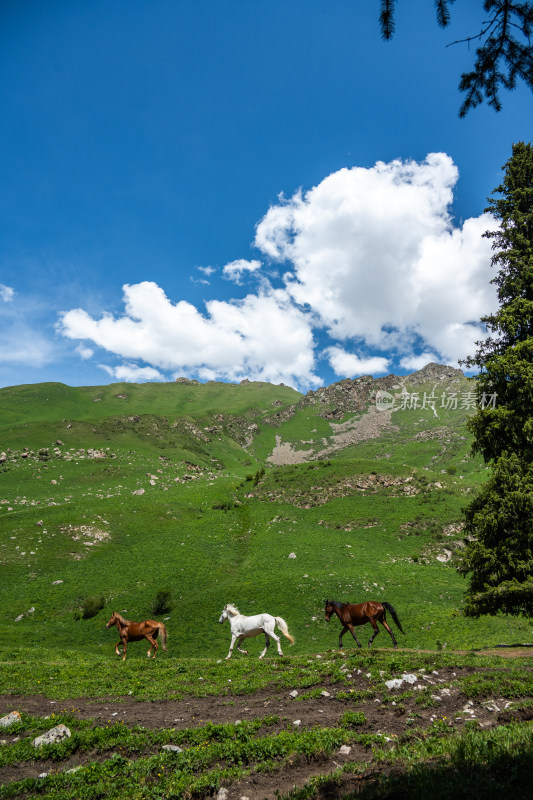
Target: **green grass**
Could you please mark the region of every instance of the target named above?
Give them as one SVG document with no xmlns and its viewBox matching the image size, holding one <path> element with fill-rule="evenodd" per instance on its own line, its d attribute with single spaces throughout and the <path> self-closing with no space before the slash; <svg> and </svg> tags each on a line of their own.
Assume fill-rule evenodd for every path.
<svg viewBox="0 0 533 800">
<path fill-rule="evenodd" d="M 116 751 L 103 762 L 93 762 L 72 773 L 56 771 L 39 780 L 27 779 L 0 788 L 0 798 L 15 797 L 27 791 L 42 797 L 136 797 L 141 798 L 202 796 L 218 788 L 223 780 L 237 780 L 255 771 L 274 771 L 293 757 L 318 758 L 330 754 L 341 745 L 361 740 L 367 745 L 383 742 L 383 737 L 356 734 L 344 728 L 318 728 L 303 731 L 283 730 L 275 734 L 257 735 L 265 723 L 259 721 L 230 725 L 209 725 L 179 732 L 169 729 L 148 732 L 141 728 L 130 730 L 119 724 L 74 732 L 70 739 L 43 748 L 43 757 L 51 758 L 59 764 L 74 753 Z M 8 764 L 30 759 L 35 755 L 27 739 L 9 748 Z M 131 755 L 138 755 L 155 746 L 161 747 L 165 744 L 183 746 L 182 752 L 160 752 L 131 759 Z"/>
<path fill-rule="evenodd" d="M 229 646 L 229 627 L 216 624 L 223 605 L 233 601 L 245 615 L 265 611 L 284 617 L 297 641 L 290 654 L 312 654 L 337 645 L 339 621 L 324 622 L 323 611 L 325 597 L 343 601 L 386 600 L 396 608 L 406 635 L 397 634 L 400 648 L 483 648 L 503 642 L 529 641 L 532 634 L 527 620 L 501 617 L 469 620 L 460 613 L 465 582 L 454 569 L 461 552 L 461 509 L 486 475 L 482 463 L 470 458 L 465 410 L 406 410 L 392 413 L 393 426 L 378 438 L 346 448 L 330 458 L 286 467 L 273 467 L 265 461 L 277 435 L 294 442 L 331 436 L 332 427 L 320 414 L 330 406 L 310 404 L 290 388 L 259 383 L 190 385 L 177 383 L 71 388 L 56 383 L 0 389 L 0 432 L 7 459 L 0 467 L 0 561 L 3 577 L 0 587 L 0 635 L 12 645 L 108 653 L 111 660 L 117 631 L 104 628 L 113 609 L 136 621 L 152 616 L 153 599 L 160 590 L 172 592 L 172 608 L 166 618 L 171 656 L 224 658 Z M 77 620 L 88 597 L 104 597 L 105 607 L 92 618 Z M 264 421 L 298 401 L 278 428 Z M 127 659 L 145 660 L 144 645 L 132 643 Z M 251 659 L 258 655 L 264 643 L 259 638 L 250 642 Z M 390 638 L 383 629 L 374 647 L 390 647 Z M 448 564 L 436 560 L 445 550 L 453 554 Z M 359 637 L 365 645 L 371 632 L 364 628 Z M 345 637 L 346 648 L 356 643 Z"/>
<path fill-rule="evenodd" d="M 453 679 L 466 697 L 478 697 L 494 692 L 505 698 L 527 697 L 533 694 L 529 659 L 508 660 L 449 652 L 428 652 L 364 650 L 327 651 L 316 656 L 294 655 L 261 660 L 243 657 L 238 659 L 184 658 L 171 655 L 158 657 L 155 661 L 146 659 L 146 648 L 124 662 L 112 653 L 66 650 L 38 645 L 5 648 L 0 659 L 0 695 L 38 693 L 57 701 L 85 697 L 130 696 L 139 700 L 179 699 L 185 696 L 238 695 L 252 693 L 265 688 L 298 689 L 303 697 L 312 696 L 315 689 L 325 683 L 338 686 L 348 699 L 352 683 L 345 673 L 358 670 L 369 675 L 368 688 L 381 693 L 384 701 L 390 696 L 384 681 L 403 673 L 424 669 L 429 671 L 446 667 L 470 667 L 469 671 Z"/>
<path fill-rule="evenodd" d="M 530 778 L 533 762 L 533 726 L 512 723 L 489 731 L 481 731 L 471 722 L 464 734 L 451 731 L 440 721 L 436 721 L 429 731 L 413 731 L 403 736 L 392 750 L 385 751 L 377 746 L 373 750 L 375 764 L 369 775 L 366 764 L 350 763 L 335 773 L 311 779 L 306 786 L 284 795 L 284 800 L 313 800 L 324 797 L 360 798 L 364 800 L 396 800 L 402 798 L 421 800 L 431 797 L 437 800 L 446 800 L 451 797 L 467 800 L 501 800 L 502 796 L 526 800 L 531 795 Z M 346 790 L 346 780 L 351 774 L 362 776 L 366 772 L 369 778 L 354 791 Z"/>
<path fill-rule="evenodd" d="M 438 720 L 428 731 L 414 731 L 403 736 L 393 747 L 385 749 L 383 736 L 360 735 L 345 728 L 317 728 L 303 731 L 283 730 L 273 735 L 263 731 L 264 720 L 235 725 L 210 725 L 178 732 L 171 729 L 148 731 L 141 728 L 130 730 L 119 724 L 88 729 L 78 725 L 71 738 L 57 745 L 47 746 L 44 756 L 55 761 L 56 768 L 45 778 L 16 781 L 0 788 L 1 799 L 28 795 L 46 798 L 145 798 L 177 796 L 186 798 L 211 794 L 224 784 L 235 782 L 253 773 L 270 772 L 275 780 L 276 771 L 298 756 L 317 761 L 331 754 L 343 744 L 362 744 L 373 749 L 372 777 L 358 789 L 356 797 L 378 798 L 407 796 L 411 798 L 481 797 L 498 798 L 512 792 L 514 797 L 526 799 L 533 756 L 533 727 L 510 724 L 488 732 L 479 731 L 473 726 L 463 734 L 452 732 Z M 369 768 L 364 762 L 349 762 L 343 769 L 311 780 L 306 787 L 293 791 L 285 797 L 300 800 L 340 794 L 344 779 L 351 774 L 365 775 Z M 89 751 L 104 754 L 104 760 L 93 761 L 71 773 L 61 768 L 71 754 Z M 3 751 L 3 764 L 20 763 L 33 755 L 31 745 L 23 740 Z M 24 720 L 24 730 L 32 735 L 43 728 L 38 720 Z M 182 745 L 182 752 L 153 751 L 169 743 Z M 376 779 L 377 770 L 381 768 L 384 772 Z"/>
</svg>

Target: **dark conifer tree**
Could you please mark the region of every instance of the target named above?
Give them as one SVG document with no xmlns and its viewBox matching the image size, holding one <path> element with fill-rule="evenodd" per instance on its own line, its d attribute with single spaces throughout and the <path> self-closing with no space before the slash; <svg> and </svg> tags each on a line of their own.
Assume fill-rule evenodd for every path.
<svg viewBox="0 0 533 800">
<path fill-rule="evenodd" d="M 484 99 L 497 111 L 501 110 L 500 89 L 515 89 L 517 79 L 522 79 L 533 91 L 533 46 L 531 40 L 533 25 L 533 4 L 527 0 L 483 0 L 482 5 L 484 17 L 479 30 L 452 44 L 477 42 L 475 63 L 472 70 L 462 74 L 458 90 L 465 93 L 465 98 L 459 112 L 459 117 L 464 117 L 469 110 L 482 103 Z M 393 37 L 395 29 L 395 0 L 381 0 L 380 23 L 383 38 L 387 40 Z M 438 24 L 443 28 L 448 26 L 451 18 L 450 7 L 456 0 L 434 0 Z"/>
<path fill-rule="evenodd" d="M 484 235 L 493 240 L 493 266 L 499 270 L 493 281 L 498 290 L 499 307 L 497 312 L 482 319 L 490 335 L 477 345 L 479 350 L 464 363 L 480 370 L 477 380 L 478 408 L 469 424 L 474 436 L 473 451 L 481 455 L 490 468 L 489 480 L 465 511 L 467 544 L 459 571 L 469 576 L 469 587 L 466 594 L 466 611 L 468 615 L 492 614 L 500 612 L 533 614 L 533 145 L 521 143 L 513 145 L 512 156 L 504 167 L 504 180 L 489 199 L 488 209 L 500 223 L 499 228 Z"/>
</svg>

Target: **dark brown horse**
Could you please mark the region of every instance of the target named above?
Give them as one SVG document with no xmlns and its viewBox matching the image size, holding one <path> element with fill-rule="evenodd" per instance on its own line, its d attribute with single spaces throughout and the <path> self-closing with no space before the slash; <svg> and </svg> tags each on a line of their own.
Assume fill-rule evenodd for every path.
<svg viewBox="0 0 533 800">
<path fill-rule="evenodd" d="M 123 648 L 123 662 L 126 657 L 126 649 L 128 641 L 138 641 L 146 638 L 151 645 L 147 655 L 149 658 L 153 649 L 154 650 L 153 657 L 155 659 L 158 646 L 157 640 L 158 634 L 161 630 L 162 648 L 167 651 L 166 643 L 167 635 L 166 627 L 163 623 L 152 620 L 147 620 L 139 623 L 126 620 L 117 612 L 114 612 L 106 625 L 106 629 L 116 624 L 120 638 L 115 647 L 115 653 L 120 656 L 118 647 L 122 642 Z"/>
<path fill-rule="evenodd" d="M 386 610 L 389 611 L 395 623 L 401 632 L 404 633 L 397 615 L 392 605 L 386 602 L 369 601 L 358 604 L 341 603 L 336 601 L 326 600 L 325 611 L 325 620 L 329 621 L 333 612 L 337 615 L 343 625 L 339 638 L 339 647 L 343 648 L 342 637 L 349 629 L 359 648 L 361 646 L 354 632 L 354 627 L 370 623 L 375 631 L 369 640 L 369 647 L 380 631 L 376 622 L 381 623 L 391 636 L 395 649 L 398 646 L 394 635 L 386 620 Z"/>
</svg>

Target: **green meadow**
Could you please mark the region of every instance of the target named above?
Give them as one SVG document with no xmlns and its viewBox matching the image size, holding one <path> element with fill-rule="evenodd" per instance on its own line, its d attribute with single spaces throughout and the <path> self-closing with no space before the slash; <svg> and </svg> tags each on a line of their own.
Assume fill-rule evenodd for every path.
<svg viewBox="0 0 533 800">
<path fill-rule="evenodd" d="M 400 647 L 415 649 L 478 649 L 502 643 L 528 642 L 532 634 L 527 620 L 506 617 L 468 619 L 460 612 L 464 582 L 454 569 L 462 549 L 461 510 L 485 476 L 484 466 L 469 456 L 468 409 L 399 408 L 378 437 L 353 443 L 319 458 L 321 448 L 334 441 L 335 425 L 323 417 L 327 404 L 309 404 L 291 388 L 251 382 L 242 385 L 174 383 L 71 388 L 56 383 L 0 389 L 0 449 L 5 455 L 0 466 L 0 559 L 3 577 L 0 587 L 0 635 L 10 646 L 106 653 L 114 660 L 115 631 L 104 628 L 113 609 L 134 620 L 150 618 L 156 592 L 171 591 L 172 609 L 164 615 L 169 635 L 169 652 L 182 658 L 225 657 L 229 643 L 229 627 L 216 624 L 224 604 L 232 601 L 245 615 L 265 611 L 284 617 L 297 642 L 288 654 L 316 653 L 337 645 L 339 621 L 324 622 L 324 599 L 345 601 L 386 600 L 395 607 L 406 634 L 396 633 Z M 314 450 L 308 462 L 274 465 L 268 459 L 278 436 L 297 450 Z M 87 597 L 103 597 L 103 607 L 95 617 L 79 618 Z M 131 645 L 127 658 L 145 658 L 145 646 Z M 373 647 L 390 647 L 390 638 L 383 629 Z M 368 409 L 345 413 L 341 421 L 362 419 Z M 250 643 L 250 654 L 258 655 L 263 643 L 258 639 Z M 421 397 L 434 387 L 414 385 Z M 359 638 L 365 646 L 371 631 L 364 628 Z M 356 645 L 347 634 L 345 647 Z"/>
</svg>

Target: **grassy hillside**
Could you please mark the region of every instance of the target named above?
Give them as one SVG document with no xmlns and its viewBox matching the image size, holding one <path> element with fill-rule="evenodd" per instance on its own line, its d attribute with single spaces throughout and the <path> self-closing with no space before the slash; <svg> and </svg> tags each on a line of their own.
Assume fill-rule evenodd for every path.
<svg viewBox="0 0 533 800">
<path fill-rule="evenodd" d="M 171 652 L 183 656 L 226 656 L 230 628 L 216 624 L 224 603 L 233 602 L 246 614 L 267 611 L 284 617 L 297 641 L 292 653 L 309 653 L 336 646 L 339 624 L 323 622 L 323 600 L 388 600 L 397 610 L 407 636 L 398 635 L 399 645 L 411 648 L 470 648 L 531 639 L 527 621 L 506 618 L 467 620 L 459 612 L 464 585 L 453 564 L 461 550 L 461 508 L 486 475 L 482 464 L 471 459 L 465 423 L 471 410 L 460 405 L 472 387 L 457 371 L 432 371 L 406 378 L 348 381 L 303 397 L 290 388 L 259 383 L 237 385 L 180 383 L 71 388 L 56 383 L 0 389 L 0 557 L 3 579 L 0 585 L 0 635 L 12 645 L 112 653 L 115 633 L 103 627 L 113 609 L 134 620 L 150 617 L 152 599 L 160 588 L 173 591 L 173 608 L 167 619 Z M 85 598 L 103 595 L 105 606 L 93 619 L 74 619 Z M 375 393 L 381 387 L 398 397 L 394 411 L 375 411 Z M 131 645 L 129 658 L 146 658 L 143 646 Z M 373 646 L 391 645 L 384 630 Z M 263 643 L 257 638 L 248 650 L 258 656 Z M 422 407 L 424 394 L 435 397 L 434 407 Z M 366 646 L 370 628 L 360 636 Z M 454 391 L 458 408 L 448 401 Z"/>
</svg>

